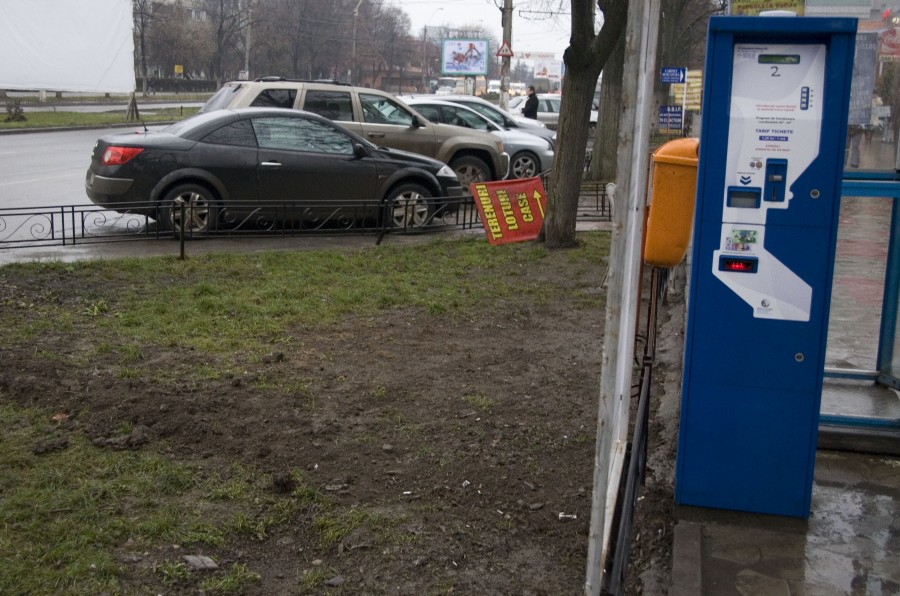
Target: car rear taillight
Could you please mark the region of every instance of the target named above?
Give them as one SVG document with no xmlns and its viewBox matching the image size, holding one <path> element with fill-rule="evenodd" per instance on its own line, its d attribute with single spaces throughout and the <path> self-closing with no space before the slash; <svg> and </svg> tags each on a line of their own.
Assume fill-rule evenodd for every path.
<svg viewBox="0 0 900 596">
<path fill-rule="evenodd" d="M 126 163 L 143 151 L 143 148 L 137 147 L 132 147 L 110 146 L 104 151 L 100 165 L 121 165 Z"/>
</svg>

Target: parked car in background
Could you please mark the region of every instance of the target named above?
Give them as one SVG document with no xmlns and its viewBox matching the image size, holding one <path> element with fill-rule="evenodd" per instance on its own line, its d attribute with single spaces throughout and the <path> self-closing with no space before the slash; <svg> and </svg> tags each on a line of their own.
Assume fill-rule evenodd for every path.
<svg viewBox="0 0 900 596">
<path fill-rule="evenodd" d="M 429 122 L 391 94 L 373 89 L 356 87 L 329 81 L 312 81 L 288 80 L 281 77 L 265 77 L 252 81 L 238 81 L 227 83 L 208 100 L 201 109 L 201 113 L 223 108 L 248 107 L 256 106 L 301 109 L 321 115 L 360 135 L 378 145 L 409 151 L 437 159 L 449 165 L 457 174 L 466 189 L 471 182 L 504 179 L 509 173 L 509 156 L 496 136 L 484 132 Z"/>
<path fill-rule="evenodd" d="M 549 93 L 545 94 L 538 94 L 539 101 L 537 119 L 548 127 L 555 130 L 557 128 L 561 103 L 561 95 Z M 521 116 L 521 110 L 527 97 L 517 97 L 510 99 L 508 111 L 512 114 Z M 598 119 L 598 114 L 597 110 L 591 109 L 589 127 L 595 127 Z"/>
<path fill-rule="evenodd" d="M 94 203 L 111 210 L 138 213 L 153 217 L 164 230 L 200 234 L 227 223 L 267 217 L 265 210 L 278 202 L 296 202 L 299 208 L 291 212 L 299 218 L 321 218 L 333 213 L 342 204 L 371 207 L 362 217 L 374 217 L 386 212 L 393 217 L 393 224 L 400 227 L 425 224 L 442 202 L 433 199 L 462 195 L 457 176 L 445 163 L 424 156 L 380 147 L 322 117 L 307 112 L 270 108 L 243 108 L 202 113 L 155 132 L 113 134 L 99 138 L 94 148 L 85 183 L 86 194 Z M 187 217 L 182 221 L 182 204 Z"/>
<path fill-rule="evenodd" d="M 550 142 L 555 150 L 556 132 L 548 128 L 540 121 L 524 117 L 520 114 L 510 114 L 489 101 L 475 96 L 459 95 L 448 95 L 438 98 L 445 101 L 449 101 L 463 105 L 486 117 L 502 128 L 523 131 L 540 137 Z M 428 94 L 411 94 L 398 96 L 406 101 L 413 98 L 435 98 Z"/>
<path fill-rule="evenodd" d="M 504 146 L 511 155 L 510 162 L 510 178 L 526 178 L 536 176 L 552 167 L 554 153 L 552 145 L 547 141 L 533 135 L 515 130 L 502 128 L 489 119 L 475 111 L 461 104 L 442 100 L 438 97 L 420 97 L 408 99 L 408 104 L 431 121 L 488 131 L 502 138 Z"/>
</svg>

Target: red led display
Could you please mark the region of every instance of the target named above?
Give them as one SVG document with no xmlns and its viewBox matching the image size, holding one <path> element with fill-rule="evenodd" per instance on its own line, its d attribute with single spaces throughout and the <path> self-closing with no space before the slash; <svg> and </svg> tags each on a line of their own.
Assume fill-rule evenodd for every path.
<svg viewBox="0 0 900 596">
<path fill-rule="evenodd" d="M 746 273 L 752 273 L 756 271 L 757 259 L 727 258 L 723 258 L 720 262 L 720 269 L 726 271 Z"/>
</svg>

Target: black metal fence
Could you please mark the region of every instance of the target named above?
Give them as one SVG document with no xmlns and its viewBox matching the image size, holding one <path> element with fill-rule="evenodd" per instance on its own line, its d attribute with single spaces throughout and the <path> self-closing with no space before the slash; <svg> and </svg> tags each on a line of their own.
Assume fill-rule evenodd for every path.
<svg viewBox="0 0 900 596">
<path fill-rule="evenodd" d="M 649 298 L 646 306 L 646 317 L 644 334 L 636 339 L 636 343 L 643 343 L 643 350 L 640 354 L 636 346 L 635 366 L 639 368 L 638 382 L 632 386 L 632 400 L 638 404 L 634 413 L 632 437 L 627 446 L 626 459 L 627 467 L 620 488 L 615 515 L 615 541 L 612 545 L 612 556 L 609 563 L 607 585 L 602 593 L 617 596 L 624 595 L 635 521 L 635 512 L 641 488 L 644 484 L 647 462 L 650 427 L 651 391 L 653 383 L 653 371 L 656 360 L 656 352 L 659 309 L 665 300 L 669 270 L 655 267 L 651 269 Z"/>
<path fill-rule="evenodd" d="M 116 205 L 115 211 L 92 204 L 62 205 L 31 208 L 0 208 L 0 249 L 45 247 L 133 241 L 239 237 L 337 234 L 370 235 L 378 242 L 387 234 L 422 234 L 458 229 L 481 229 L 482 225 L 476 208 L 469 195 L 385 206 L 381 202 L 293 201 L 274 202 L 258 201 L 231 201 L 225 206 L 212 204 L 199 206 L 181 205 L 181 213 L 166 212 L 164 207 L 153 203 L 131 203 Z M 578 210 L 579 221 L 609 221 L 611 216 L 610 201 L 601 185 L 588 184 L 583 187 Z"/>
<path fill-rule="evenodd" d="M 140 240 L 184 238 L 188 240 L 211 237 L 328 234 L 369 234 L 380 236 L 386 233 L 422 233 L 451 228 L 469 228 L 481 225 L 474 204 L 465 196 L 439 204 L 426 204 L 424 214 L 422 204 L 400 204 L 389 209 L 380 203 L 314 202 L 229 202 L 228 207 L 212 205 L 197 206 L 181 205 L 173 217 L 158 205 L 150 203 L 131 203 L 118 205 L 115 212 L 92 204 L 54 206 L 35 208 L 0 208 L 0 248 L 60 246 Z"/>
</svg>

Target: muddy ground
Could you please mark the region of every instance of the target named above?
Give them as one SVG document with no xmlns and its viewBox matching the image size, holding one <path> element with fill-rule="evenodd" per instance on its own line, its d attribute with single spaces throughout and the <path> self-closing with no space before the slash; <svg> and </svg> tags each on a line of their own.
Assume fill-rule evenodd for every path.
<svg viewBox="0 0 900 596">
<path fill-rule="evenodd" d="M 100 356 L 82 369 L 64 365 L 99 342 L 88 327 L 74 330 L 75 338 L 50 334 L 29 345 L 0 345 L 0 397 L 20 405 L 71 413 L 71 432 L 84 433 L 99 448 L 120 448 L 123 424 L 140 431 L 127 448 L 160 449 L 178 460 L 197 463 L 210 473 L 227 470 L 237 462 L 272 474 L 272 492 L 289 498 L 294 470 L 342 508 L 376 512 L 391 520 L 389 533 L 363 528 L 324 549 L 309 530 L 314 511 L 283 524 L 263 540 L 232 541 L 223 546 L 178 545 L 179 552 L 209 555 L 223 568 L 238 561 L 261 576 L 246 593 L 265 594 L 581 594 L 585 578 L 604 313 L 588 307 L 572 293 L 572 299 L 538 305 L 518 298 L 490 305 L 466 320 L 435 316 L 415 309 L 392 310 L 374 318 L 350 318 L 326 329 L 294 329 L 292 349 L 276 348 L 260 362 L 247 361 L 233 377 L 198 382 L 197 369 L 227 367 L 213 356 L 177 347 L 143 345 L 142 378 L 154 378 L 154 369 L 178 380 L 153 385 L 120 376 L 115 353 Z M 639 503 L 627 593 L 665 593 L 672 555 L 672 409 L 658 398 L 673 377 L 666 363 L 658 369 L 653 410 L 668 410 L 665 421 L 654 418 L 648 484 Z M 198 594 L 197 584 L 165 585 L 151 572 L 157 562 L 177 555 L 165 549 L 137 554 L 123 546 L 120 557 L 127 572 L 122 585 L 137 592 Z M 80 289 L 63 286 L 74 277 L 59 276 L 53 289 L 17 279 L 17 301 L 48 291 L 74 300 Z M 578 276 L 559 258 L 538 273 L 542 283 L 571 286 Z M 272 378 L 304 380 L 304 391 L 266 390 L 258 380 Z M 679 350 L 678 325 L 663 330 L 663 351 Z M 315 570 L 324 578 L 317 586 L 300 589 L 304 577 Z M 594 292 L 605 292 L 601 267 L 590 282 Z M 60 354 L 57 359 L 35 358 L 44 351 Z M 660 324 L 671 321 L 666 307 Z M 8 299 L 0 308 L 16 308 Z"/>
</svg>

